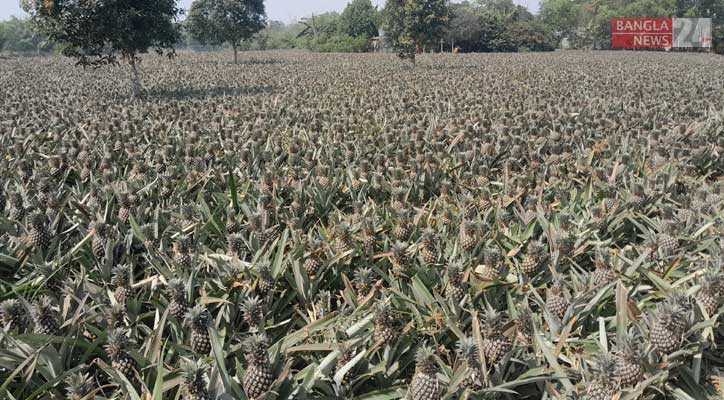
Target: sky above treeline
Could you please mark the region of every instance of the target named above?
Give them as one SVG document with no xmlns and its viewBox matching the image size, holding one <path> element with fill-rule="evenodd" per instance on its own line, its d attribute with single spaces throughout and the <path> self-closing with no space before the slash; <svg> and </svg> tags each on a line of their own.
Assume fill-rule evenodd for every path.
<svg viewBox="0 0 724 400">
<path fill-rule="evenodd" d="M 287 23 L 296 21 L 300 18 L 329 11 L 342 11 L 346 5 L 351 0 L 265 0 L 265 4 L 268 18 L 272 20 L 279 20 Z M 0 0 L 0 20 L 6 20 L 13 16 L 18 17 L 26 16 L 20 6 L 18 0 Z M 538 12 L 539 0 L 514 0 L 514 3 L 524 5 L 533 13 Z M 188 9 L 193 0 L 181 0 L 180 4 L 182 8 Z M 377 5 L 381 8 L 384 4 L 386 0 L 372 0 L 373 4 Z"/>
</svg>

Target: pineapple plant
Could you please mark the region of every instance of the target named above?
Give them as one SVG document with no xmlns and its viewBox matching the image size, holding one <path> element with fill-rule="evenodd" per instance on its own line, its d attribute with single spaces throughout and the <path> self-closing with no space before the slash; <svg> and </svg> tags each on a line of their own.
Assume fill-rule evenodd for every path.
<svg viewBox="0 0 724 400">
<path fill-rule="evenodd" d="M 584 396 L 583 398 L 591 400 L 610 400 L 617 392 L 617 385 L 613 375 L 616 367 L 616 361 L 610 354 L 601 354 L 598 357 L 596 366 L 592 375 L 592 380 L 587 384 Z"/>
<path fill-rule="evenodd" d="M 309 276 L 315 276 L 325 261 L 324 258 L 324 252 L 323 247 L 321 241 L 314 239 L 308 243 L 308 250 L 305 256 L 306 257 L 303 266 L 305 270 Z"/>
<path fill-rule="evenodd" d="M 30 226 L 29 233 L 30 245 L 39 249 L 47 249 L 50 244 L 50 234 L 47 228 L 47 218 L 45 214 L 39 212 L 33 213 L 30 218 Z"/>
<path fill-rule="evenodd" d="M 594 263 L 595 268 L 591 275 L 590 286 L 597 288 L 603 287 L 616 279 L 616 273 L 611 265 L 611 260 L 608 251 L 604 249 L 598 249 L 595 256 Z"/>
<path fill-rule="evenodd" d="M 188 360 L 183 366 L 182 375 L 184 390 L 186 393 L 186 400 L 211 400 L 211 396 L 209 394 L 207 388 L 208 383 L 206 377 L 207 365 L 201 360 Z"/>
<path fill-rule="evenodd" d="M 54 305 L 49 296 L 43 296 L 34 303 L 31 308 L 31 314 L 35 327 L 35 333 L 43 335 L 57 335 L 60 330 L 56 312 L 54 309 Z"/>
<path fill-rule="evenodd" d="M 272 367 L 269 361 L 268 350 L 268 342 L 266 337 L 261 334 L 253 334 L 244 341 L 243 348 L 247 364 L 242 381 L 242 385 L 247 397 L 251 400 L 257 399 L 261 397 L 269 391 L 274 380 Z"/>
<path fill-rule="evenodd" d="M 648 319 L 649 325 L 649 335 L 648 339 L 655 349 L 662 353 L 667 354 L 680 349 L 683 343 L 683 336 L 687 321 L 686 310 L 682 305 L 677 302 L 667 298 L 666 300 L 658 304 L 656 309 Z"/>
<path fill-rule="evenodd" d="M 504 272 L 503 256 L 497 247 L 486 247 L 483 252 L 483 261 L 482 270 L 480 274 L 482 278 L 491 281 L 499 280 Z"/>
<path fill-rule="evenodd" d="M 183 281 L 177 277 L 168 281 L 167 292 L 169 300 L 168 307 L 170 316 L 171 315 L 179 321 L 183 321 L 189 309 L 189 305 L 186 294 L 186 287 Z"/>
<path fill-rule="evenodd" d="M 133 291 L 130 282 L 130 265 L 124 264 L 113 268 L 112 272 L 111 285 L 115 286 L 114 293 L 114 297 L 117 303 L 125 307 L 129 298 L 133 297 Z"/>
<path fill-rule="evenodd" d="M 339 254 L 346 252 L 352 249 L 354 244 L 352 239 L 351 228 L 348 224 L 343 222 L 336 226 L 334 233 L 335 242 L 334 243 L 336 252 Z"/>
<path fill-rule="evenodd" d="M 421 236 L 419 247 L 419 252 L 421 256 L 423 261 L 428 264 L 434 264 L 437 260 L 439 256 L 438 254 L 437 245 L 439 239 L 437 235 L 433 229 L 429 228 L 424 230 Z"/>
<path fill-rule="evenodd" d="M 570 304 L 565 295 L 561 286 L 561 283 L 556 281 L 546 292 L 546 300 L 545 307 L 549 314 L 557 318 L 562 321 Z"/>
<path fill-rule="evenodd" d="M 375 310 L 373 321 L 374 325 L 374 340 L 379 343 L 386 344 L 391 344 L 396 336 L 396 325 L 395 314 L 389 304 L 383 301 L 378 303 L 377 304 Z"/>
<path fill-rule="evenodd" d="M 486 362 L 491 366 L 495 365 L 502 360 L 505 355 L 512 349 L 512 344 L 503 334 L 503 329 L 507 322 L 505 317 L 502 313 L 488 307 L 483 314 L 481 332 L 483 335 L 483 351 L 485 355 Z"/>
<path fill-rule="evenodd" d="M 249 297 L 243 300 L 240 306 L 240 309 L 243 315 L 243 318 L 251 331 L 256 331 L 263 326 L 265 314 L 264 309 L 264 305 L 260 298 L 255 296 L 256 297 Z"/>
<path fill-rule="evenodd" d="M 105 347 L 105 351 L 111 362 L 113 369 L 131 379 L 138 367 L 136 362 L 128 353 L 129 340 L 122 328 L 118 328 L 112 330 L 108 335 Z"/>
<path fill-rule="evenodd" d="M 394 270 L 399 272 L 406 271 L 410 266 L 409 253 L 409 249 L 407 243 L 397 241 L 390 248 L 390 260 Z"/>
<path fill-rule="evenodd" d="M 412 219 L 410 213 L 410 211 L 406 209 L 401 209 L 397 214 L 397 222 L 393 229 L 392 234 L 396 241 L 406 241 L 410 236 L 412 232 Z"/>
<path fill-rule="evenodd" d="M 255 266 L 257 274 L 257 288 L 260 294 L 263 295 L 273 292 L 275 286 L 275 282 L 271 272 L 270 264 L 266 263 L 256 263 Z"/>
<path fill-rule="evenodd" d="M 11 331 L 16 330 L 21 333 L 26 329 L 27 322 L 26 319 L 27 312 L 21 302 L 16 299 L 8 299 L 0 303 L 0 319 L 2 322 L 2 327 L 7 331 Z"/>
<path fill-rule="evenodd" d="M 67 400 L 82 400 L 88 398 L 93 390 L 93 380 L 86 374 L 77 372 L 70 375 L 65 379 L 66 387 L 66 396 Z"/>
<path fill-rule="evenodd" d="M 626 336 L 621 341 L 616 347 L 613 355 L 615 363 L 614 370 L 615 381 L 623 388 L 635 387 L 640 382 L 644 380 L 644 373 L 643 358 L 636 344 L 632 341 L 630 337 Z"/>
<path fill-rule="evenodd" d="M 447 275 L 448 279 L 445 294 L 448 299 L 455 303 L 460 303 L 466 294 L 467 289 L 466 284 L 464 281 L 464 269 L 462 263 L 458 262 L 453 262 L 448 265 L 447 270 Z"/>
<path fill-rule="evenodd" d="M 190 335 L 190 346 L 193 352 L 200 355 L 207 355 L 211 350 L 211 343 L 208 330 L 210 327 L 210 317 L 208 312 L 204 306 L 199 304 L 189 309 L 184 320 L 191 330 Z"/>
<path fill-rule="evenodd" d="M 475 222 L 468 220 L 463 220 L 460 225 L 459 232 L 459 241 L 461 246 L 463 250 L 467 251 L 471 251 L 477 246 L 479 238 L 478 237 L 478 226 Z"/>
<path fill-rule="evenodd" d="M 700 290 L 695 294 L 696 299 L 704 308 L 708 316 L 713 316 L 722 305 L 724 301 L 724 276 L 719 268 L 709 268 L 703 276 L 699 278 L 699 282 Z"/>
<path fill-rule="evenodd" d="M 412 400 L 440 400 L 443 392 L 442 385 L 437 376 L 438 368 L 436 357 L 432 350 L 428 346 L 423 346 L 416 352 L 416 362 L 415 373 L 410 384 L 409 390 Z"/>
<path fill-rule="evenodd" d="M 190 241 L 188 237 L 181 237 L 173 243 L 173 259 L 176 264 L 187 269 L 192 269 L 193 265 L 192 257 L 190 253 Z"/>
<path fill-rule="evenodd" d="M 521 271 L 525 276 L 530 277 L 536 274 L 547 256 L 545 252 L 545 247 L 541 241 L 530 241 L 526 248 L 526 254 L 523 259 L 520 266 Z"/>
<path fill-rule="evenodd" d="M 26 210 L 24 200 L 20 193 L 13 193 L 9 200 L 10 210 L 9 208 L 8 219 L 16 221 L 22 221 L 26 214 Z"/>
<path fill-rule="evenodd" d="M 99 259 L 104 257 L 106 253 L 106 248 L 108 244 L 109 240 L 109 228 L 105 223 L 101 222 L 93 222 L 90 227 L 90 231 L 92 235 L 92 250 L 95 257 Z"/>
<path fill-rule="evenodd" d="M 375 283 L 375 274 L 372 269 L 365 267 L 360 267 L 354 271 L 354 276 L 352 282 L 358 298 L 362 298 L 367 296 L 372 289 Z"/>
<path fill-rule="evenodd" d="M 468 371 L 467 375 L 461 384 L 465 387 L 474 390 L 482 389 L 482 383 L 483 377 L 482 372 L 482 368 L 480 364 L 479 351 L 476 341 L 472 338 L 468 337 L 464 337 L 459 340 L 457 344 L 457 353 Z"/>
</svg>

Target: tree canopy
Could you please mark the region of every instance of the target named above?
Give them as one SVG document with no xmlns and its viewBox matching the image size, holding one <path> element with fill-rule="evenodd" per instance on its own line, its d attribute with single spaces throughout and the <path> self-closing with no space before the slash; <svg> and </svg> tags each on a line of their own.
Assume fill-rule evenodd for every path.
<svg viewBox="0 0 724 400">
<path fill-rule="evenodd" d="M 427 45 L 435 45 L 443 36 L 445 27 L 448 20 L 448 9 L 446 0 L 387 0 L 384 11 L 386 34 L 393 48 L 398 51 L 398 56 L 403 59 L 408 59 L 414 62 L 416 53 L 420 47 Z"/>
<path fill-rule="evenodd" d="M 152 49 L 159 53 L 174 54 L 173 48 L 180 36 L 179 31 L 174 23 L 181 11 L 176 5 L 176 0 L 108 0 L 102 1 L 24 0 L 23 7 L 30 15 L 35 27 L 52 41 L 63 44 L 62 54 L 78 59 L 78 64 L 97 66 L 117 62 L 118 54 L 131 65 L 133 71 L 132 84 L 133 96 L 139 96 L 141 89 L 140 77 L 137 66 L 138 55 Z"/>
<path fill-rule="evenodd" d="M 361 37 L 370 38 L 378 35 L 377 16 L 377 11 L 370 0 L 352 0 L 346 7 L 341 15 L 340 24 L 340 32 L 352 37 Z"/>
<path fill-rule="evenodd" d="M 230 44 L 234 51 L 234 62 L 237 62 L 238 49 L 242 41 L 250 38 L 265 27 L 266 23 L 265 9 L 263 0 L 195 0 L 191 6 L 187 22 L 187 28 L 192 37 L 203 44 L 212 44 L 219 45 L 225 43 Z"/>
</svg>

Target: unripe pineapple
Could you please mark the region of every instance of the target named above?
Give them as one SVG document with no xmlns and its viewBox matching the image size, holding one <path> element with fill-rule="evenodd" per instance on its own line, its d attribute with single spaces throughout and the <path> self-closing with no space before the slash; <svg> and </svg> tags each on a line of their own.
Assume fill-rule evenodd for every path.
<svg viewBox="0 0 724 400">
<path fill-rule="evenodd" d="M 187 269 L 192 269 L 193 265 L 193 261 L 190 252 L 190 246 L 188 238 L 182 237 L 173 243 L 173 256 L 174 262 L 183 267 Z"/>
<path fill-rule="evenodd" d="M 40 249 L 46 249 L 50 244 L 50 234 L 46 226 L 47 222 L 47 218 L 45 214 L 37 212 L 31 216 L 29 233 L 30 243 L 33 247 Z"/>
<path fill-rule="evenodd" d="M 335 229 L 334 233 L 334 237 L 335 241 L 334 243 L 337 254 L 340 254 L 348 251 L 353 248 L 353 243 L 351 231 L 351 227 L 346 223 L 340 223 Z"/>
<path fill-rule="evenodd" d="M 106 224 L 102 222 L 95 222 L 91 224 L 90 229 L 92 236 L 92 251 L 96 258 L 101 258 L 105 256 L 107 243 L 108 245 L 109 235 L 108 228 Z"/>
<path fill-rule="evenodd" d="M 407 270 L 410 267 L 408 249 L 408 244 L 401 242 L 397 242 L 391 246 L 390 251 L 390 260 L 392 264 L 394 270 L 401 271 Z"/>
<path fill-rule="evenodd" d="M 141 227 L 144 238 L 144 245 L 149 252 L 159 249 L 160 245 L 160 240 L 157 236 L 154 228 L 152 224 L 146 224 Z"/>
<path fill-rule="evenodd" d="M 616 381 L 623 387 L 634 387 L 644 379 L 644 370 L 641 356 L 635 343 L 624 337 L 614 353 L 615 357 L 615 373 Z"/>
<path fill-rule="evenodd" d="M 126 307 L 128 298 L 133 297 L 133 291 L 130 286 L 130 274 L 131 270 L 129 265 L 120 265 L 113 268 L 112 272 L 111 285 L 115 286 L 114 295 L 115 300 L 121 305 Z"/>
<path fill-rule="evenodd" d="M 243 300 L 240 306 L 240 311 L 242 312 L 244 321 L 249 325 L 249 330 L 256 331 L 263 327 L 265 313 L 264 312 L 264 305 L 259 297 L 250 297 Z"/>
<path fill-rule="evenodd" d="M 678 239 L 676 239 L 674 235 L 675 227 L 675 222 L 665 222 L 664 225 L 663 231 L 657 235 L 657 246 L 662 256 L 667 257 L 671 256 L 678 251 L 679 245 Z"/>
<path fill-rule="evenodd" d="M 52 300 L 47 296 L 43 296 L 31 307 L 31 316 L 35 325 L 35 333 L 43 335 L 57 335 L 59 332 L 59 325 L 56 313 L 53 308 L 54 306 Z"/>
<path fill-rule="evenodd" d="M 604 249 L 598 249 L 595 258 L 594 263 L 595 269 L 591 275 L 591 280 L 590 285 L 594 288 L 600 288 L 608 284 L 616 279 L 616 272 L 611 268 L 610 261 L 610 257 L 608 251 Z"/>
<path fill-rule="evenodd" d="M 453 262 L 447 266 L 447 273 L 448 281 L 445 294 L 448 299 L 456 303 L 460 303 L 466 294 L 466 283 L 463 281 L 464 277 L 464 269 L 462 263 L 458 262 Z"/>
<path fill-rule="evenodd" d="M 704 308 L 710 317 L 714 315 L 722 305 L 724 298 L 723 294 L 724 290 L 724 276 L 720 270 L 716 269 L 709 269 L 699 280 L 700 288 L 696 295 L 696 299 Z"/>
<path fill-rule="evenodd" d="M 108 357 L 110 358 L 113 369 L 119 372 L 129 378 L 133 376 L 134 372 L 137 368 L 137 362 L 131 357 L 127 351 L 129 341 L 122 328 L 113 329 L 108 335 L 105 347 L 105 351 Z"/>
<path fill-rule="evenodd" d="M 19 193 L 13 193 L 10 198 L 10 208 L 8 216 L 10 220 L 18 221 L 22 221 L 26 214 L 26 209 L 24 205 L 24 201 L 22 195 Z"/>
<path fill-rule="evenodd" d="M 485 355 L 486 362 L 491 366 L 496 364 L 512 349 L 512 345 L 508 339 L 503 334 L 503 328 L 507 321 L 503 314 L 491 308 L 485 311 L 481 322 L 483 326 L 481 330 L 484 336 L 483 343 L 483 351 Z"/>
<path fill-rule="evenodd" d="M 377 242 L 377 233 L 374 226 L 372 222 L 368 221 L 368 222 L 364 223 L 362 229 L 362 233 L 360 238 L 365 249 L 372 250 Z"/>
<path fill-rule="evenodd" d="M 345 365 L 351 361 L 354 356 L 354 350 L 343 343 L 340 347 L 339 351 L 339 355 L 337 356 L 336 363 L 336 371 L 340 371 Z"/>
<path fill-rule="evenodd" d="M 478 242 L 478 228 L 476 223 L 468 220 L 465 220 L 461 222 L 459 230 L 459 238 L 460 244 L 463 250 L 468 251 L 472 251 L 476 246 Z"/>
<path fill-rule="evenodd" d="M 257 273 L 257 290 L 261 295 L 265 295 L 270 292 L 274 290 L 275 284 L 274 280 L 272 276 L 271 269 L 268 263 L 258 263 L 255 265 Z"/>
<path fill-rule="evenodd" d="M 591 400 L 611 400 L 618 390 L 613 375 L 616 365 L 614 358 L 607 354 L 601 354 L 598 358 L 596 367 L 594 370 L 593 379 L 587 384 L 583 399 Z"/>
<path fill-rule="evenodd" d="M 303 266 L 308 275 L 311 276 L 315 276 L 324 262 L 324 252 L 321 241 L 314 239 L 308 243 L 308 249 L 305 260 Z"/>
<path fill-rule="evenodd" d="M 210 317 L 208 312 L 204 306 L 199 304 L 189 310 L 186 315 L 186 323 L 191 328 L 190 345 L 193 352 L 202 355 L 208 354 L 211 350 L 211 344 L 208 331 L 210 323 Z"/>
<path fill-rule="evenodd" d="M 570 303 L 566 298 L 562 290 L 562 288 L 559 282 L 555 282 L 546 292 L 546 309 L 549 313 L 557 318 L 562 321 L 568 308 Z"/>
<path fill-rule="evenodd" d="M 229 213 L 225 226 L 225 227 L 227 234 L 232 234 L 239 233 L 241 229 L 241 225 L 237 217 L 233 213 Z"/>
<path fill-rule="evenodd" d="M 261 334 L 253 334 L 243 342 L 243 348 L 246 360 L 248 364 L 243 376 L 242 383 L 243 388 L 248 398 L 252 400 L 259 398 L 269 391 L 274 380 L 273 372 L 268 357 L 268 340 Z"/>
<path fill-rule="evenodd" d="M 126 324 L 127 311 L 125 307 L 119 304 L 113 304 L 105 313 L 105 319 L 108 327 L 112 329 L 124 327 Z"/>
<path fill-rule="evenodd" d="M 210 400 L 211 398 L 208 393 L 206 375 L 207 365 L 201 360 L 197 360 L 195 361 L 187 361 L 183 366 L 182 374 L 184 389 L 187 395 L 186 400 Z"/>
<path fill-rule="evenodd" d="M 244 243 L 243 236 L 237 232 L 232 234 L 228 234 L 226 239 L 227 243 L 228 253 L 232 255 L 241 256 L 244 249 Z"/>
<path fill-rule="evenodd" d="M 119 204 L 120 206 L 118 210 L 117 215 L 118 221 L 124 224 L 128 223 L 129 218 L 131 213 L 132 201 L 128 193 L 121 193 L 119 196 Z"/>
<path fill-rule="evenodd" d="M 434 230 L 427 228 L 422 234 L 420 243 L 419 248 L 420 254 L 424 262 L 428 264 L 433 264 L 437 261 L 438 257 L 438 251 L 436 245 L 438 241 L 438 237 Z"/>
<path fill-rule="evenodd" d="M 374 323 L 374 340 L 384 345 L 387 344 L 391 345 L 397 334 L 395 328 L 396 322 L 394 313 L 389 304 L 381 302 L 377 304 L 373 321 Z"/>
<path fill-rule="evenodd" d="M 354 271 L 354 276 L 352 282 L 356 292 L 358 298 L 366 297 L 374 285 L 375 275 L 372 269 L 365 267 L 361 267 Z"/>
<path fill-rule="evenodd" d="M 656 310 L 649 319 L 649 340 L 656 349 L 663 353 L 670 353 L 676 351 L 681 347 L 683 340 L 683 332 L 682 328 L 685 324 L 685 320 L 684 309 L 681 305 L 667 299 L 663 302 L 658 304 Z"/>
<path fill-rule="evenodd" d="M 66 384 L 66 396 L 67 400 L 82 400 L 90 397 L 89 395 L 94 389 L 91 377 L 83 373 L 78 372 L 72 374 L 66 378 L 65 382 Z"/>
<path fill-rule="evenodd" d="M 410 213 L 407 209 L 402 209 L 398 214 L 398 219 L 392 233 L 394 238 L 399 241 L 404 241 L 408 239 L 412 231 L 412 225 Z"/>
<path fill-rule="evenodd" d="M 175 278 L 168 282 L 168 290 L 167 294 L 169 298 L 169 302 L 168 306 L 170 314 L 179 321 L 183 321 L 188 311 L 189 305 L 186 295 L 186 288 L 184 283 L 181 279 Z"/>
<path fill-rule="evenodd" d="M 412 400 L 438 400 L 442 397 L 443 389 L 441 383 L 437 378 L 438 368 L 436 358 L 433 352 L 430 348 L 423 346 L 418 351 L 416 355 L 416 369 L 409 388 Z"/>
<path fill-rule="evenodd" d="M 460 339 L 457 344 L 457 351 L 464 364 L 468 370 L 468 374 L 461 384 L 466 387 L 472 390 L 479 390 L 482 386 L 482 379 L 483 381 L 482 369 L 480 365 L 479 350 L 476 341 L 472 338 L 466 337 Z"/>
<path fill-rule="evenodd" d="M 483 253 L 483 267 L 481 273 L 481 278 L 492 281 L 498 280 L 504 272 L 504 268 L 503 257 L 500 251 L 497 247 L 487 247 Z"/>
<path fill-rule="evenodd" d="M 531 277 L 537 273 L 541 265 L 546 258 L 545 247 L 541 241 L 531 241 L 527 246 L 527 252 L 520 266 L 521 270 L 526 276 Z"/>
<path fill-rule="evenodd" d="M 20 301 L 16 299 L 9 299 L 0 303 L 0 319 L 2 322 L 3 329 L 10 331 L 17 329 L 19 333 L 23 333 L 25 331 L 27 324 L 26 317 L 27 311 Z"/>
</svg>

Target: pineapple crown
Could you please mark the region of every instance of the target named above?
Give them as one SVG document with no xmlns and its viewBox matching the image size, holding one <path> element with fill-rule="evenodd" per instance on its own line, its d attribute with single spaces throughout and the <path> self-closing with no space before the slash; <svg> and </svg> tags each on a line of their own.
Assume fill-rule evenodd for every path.
<svg viewBox="0 0 724 400">
<path fill-rule="evenodd" d="M 354 281 L 362 283 L 370 283 L 374 277 L 372 269 L 367 267 L 362 267 L 355 270 L 354 275 Z"/>
<path fill-rule="evenodd" d="M 469 337 L 463 337 L 458 341 L 457 346 L 457 351 L 461 358 L 462 358 L 468 362 L 477 362 L 479 357 L 478 350 L 477 342 L 473 338 Z"/>
<path fill-rule="evenodd" d="M 614 375 L 616 367 L 616 359 L 612 354 L 608 353 L 601 353 L 595 356 L 595 366 L 592 368 L 593 372 L 593 376 L 595 380 L 609 382 L 613 382 L 615 378 Z"/>
<path fill-rule="evenodd" d="M 242 344 L 243 351 L 246 354 L 247 360 L 251 365 L 259 365 L 268 362 L 268 351 L 269 341 L 265 334 L 260 333 L 256 333 L 247 337 Z"/>
<path fill-rule="evenodd" d="M 685 312 L 686 310 L 679 298 L 669 296 L 662 302 L 656 305 L 655 318 L 664 326 L 669 327 L 676 326 L 685 321 Z"/>
<path fill-rule="evenodd" d="M 206 378 L 207 364 L 203 360 L 199 359 L 200 360 L 189 360 L 185 362 L 182 367 L 182 377 L 187 387 L 196 389 L 199 388 L 203 388 L 206 384 Z"/>
<path fill-rule="evenodd" d="M 116 328 L 110 332 L 107 337 L 107 343 L 105 347 L 107 354 L 108 352 L 109 357 L 113 358 L 121 352 L 125 350 L 129 343 L 129 340 L 124 331 L 123 328 Z"/>
<path fill-rule="evenodd" d="M 335 228 L 335 236 L 339 238 L 345 239 L 350 237 L 350 234 L 351 228 L 349 224 L 345 222 L 340 222 Z"/>
<path fill-rule="evenodd" d="M 716 292 L 724 287 L 724 275 L 721 271 L 721 267 L 717 267 L 711 268 L 710 266 L 705 272 L 699 279 L 702 291 L 709 293 Z"/>
<path fill-rule="evenodd" d="M 397 241 L 391 246 L 390 250 L 393 256 L 405 256 L 407 255 L 408 247 L 407 243 L 399 241 Z"/>
<path fill-rule="evenodd" d="M 438 370 L 437 362 L 436 357 L 434 351 L 429 347 L 423 344 L 418 350 L 416 354 L 416 370 L 420 373 L 434 375 Z"/>
<path fill-rule="evenodd" d="M 430 228 L 425 228 L 427 229 L 424 229 L 421 235 L 421 242 L 423 243 L 430 244 L 434 243 L 437 239 L 437 235 L 434 229 Z"/>
<path fill-rule="evenodd" d="M 478 225 L 475 221 L 467 220 L 463 220 L 461 223 L 460 228 L 460 232 L 466 234 L 473 234 L 478 229 Z"/>
<path fill-rule="evenodd" d="M 388 325 L 394 323 L 394 312 L 389 302 L 385 301 L 381 301 L 375 305 L 375 324 Z"/>
<path fill-rule="evenodd" d="M 45 226 L 47 219 L 46 215 L 41 212 L 36 212 L 31 215 L 30 220 L 30 225 L 37 229 L 37 228 L 41 228 Z"/>
<path fill-rule="evenodd" d="M 117 266 L 112 269 L 112 273 L 111 284 L 117 286 L 127 286 L 129 282 L 130 270 L 130 266 L 126 264 L 122 264 Z"/>
<path fill-rule="evenodd" d="M 168 288 L 171 294 L 171 296 L 175 298 L 178 297 L 184 298 L 185 296 L 186 286 L 183 280 L 179 278 L 174 278 L 168 281 Z"/>
<path fill-rule="evenodd" d="M 461 275 L 462 275 L 464 271 L 464 267 L 461 261 L 452 261 L 447 267 L 447 272 L 450 280 L 451 279 L 455 279 L 462 278 Z"/>
<path fill-rule="evenodd" d="M 66 378 L 65 382 L 67 386 L 66 389 L 67 398 L 70 400 L 80 400 L 87 396 L 93 388 L 93 380 L 88 376 L 90 375 L 78 372 L 70 375 Z"/>
<path fill-rule="evenodd" d="M 638 362 L 641 358 L 641 353 L 640 349 L 638 345 L 641 341 L 639 335 L 635 333 L 630 334 L 626 332 L 619 340 L 616 345 L 614 349 L 614 353 L 616 356 L 624 359 Z"/>
<path fill-rule="evenodd" d="M 595 251 L 595 256 L 594 263 L 597 268 L 602 268 L 609 267 L 610 260 L 610 256 L 608 248 L 598 247 Z"/>
<path fill-rule="evenodd" d="M 255 266 L 256 270 L 259 277 L 265 279 L 271 279 L 272 277 L 271 272 L 271 268 L 268 262 L 259 262 L 255 264 Z"/>
<path fill-rule="evenodd" d="M 42 296 L 32 305 L 31 312 L 31 316 L 36 320 L 42 319 L 53 315 L 53 302 L 51 298 L 47 296 Z"/>
<path fill-rule="evenodd" d="M 243 300 L 239 306 L 241 311 L 246 314 L 255 314 L 263 312 L 263 302 L 257 295 L 252 297 L 248 297 Z"/>
<path fill-rule="evenodd" d="M 16 299 L 9 299 L 0 303 L 0 318 L 6 319 L 11 318 L 16 318 L 21 317 L 25 314 L 25 310 L 22 304 Z"/>
<path fill-rule="evenodd" d="M 545 246 L 540 240 L 536 240 L 528 243 L 527 247 L 527 251 L 529 255 L 535 256 L 537 257 L 542 256 L 545 250 Z"/>
<path fill-rule="evenodd" d="M 507 321 L 507 319 L 503 313 L 498 311 L 491 307 L 486 307 L 485 311 L 483 312 L 482 319 L 483 324 L 485 325 L 483 330 L 487 332 L 492 335 L 497 335 L 502 334 L 503 327 Z"/>
<path fill-rule="evenodd" d="M 107 234 L 108 227 L 107 226 L 104 222 L 100 221 L 95 221 L 97 222 L 92 222 L 90 225 L 90 231 L 101 237 L 105 237 Z"/>
<path fill-rule="evenodd" d="M 197 304 L 187 312 L 185 319 L 187 323 L 191 325 L 192 328 L 197 329 L 204 329 L 208 327 L 210 322 L 210 317 L 208 312 L 204 306 L 200 304 Z"/>
<path fill-rule="evenodd" d="M 500 251 L 497 247 L 486 247 L 483 254 L 483 257 L 485 264 L 491 267 L 495 266 L 502 259 L 502 255 Z"/>
</svg>

